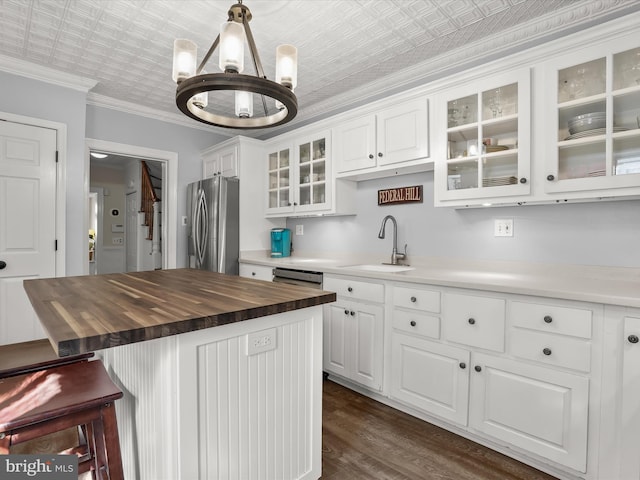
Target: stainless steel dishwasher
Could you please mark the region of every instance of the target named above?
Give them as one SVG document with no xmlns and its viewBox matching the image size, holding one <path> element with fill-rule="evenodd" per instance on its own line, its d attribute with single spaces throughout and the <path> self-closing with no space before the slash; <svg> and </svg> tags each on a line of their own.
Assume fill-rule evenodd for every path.
<svg viewBox="0 0 640 480">
<path fill-rule="evenodd" d="M 273 282 L 277 282 L 303 286 L 313 288 L 322 289 L 323 273 L 311 271 L 277 267 L 273 269 Z"/>
</svg>

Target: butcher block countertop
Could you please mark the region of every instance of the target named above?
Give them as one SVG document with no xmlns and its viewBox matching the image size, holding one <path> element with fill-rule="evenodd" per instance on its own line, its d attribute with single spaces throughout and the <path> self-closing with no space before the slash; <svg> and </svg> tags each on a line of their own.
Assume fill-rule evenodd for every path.
<svg viewBox="0 0 640 480">
<path fill-rule="evenodd" d="M 169 336 L 323 304 L 335 301 L 335 293 L 280 283 L 273 283 L 193 269 L 175 269 L 131 273 L 24 280 L 24 287 L 56 353 L 61 357 Z"/>
</svg>

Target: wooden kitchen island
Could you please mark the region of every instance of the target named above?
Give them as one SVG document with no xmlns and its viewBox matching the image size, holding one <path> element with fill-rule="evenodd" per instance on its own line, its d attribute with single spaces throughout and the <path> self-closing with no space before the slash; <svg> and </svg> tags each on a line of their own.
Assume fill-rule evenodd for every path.
<svg viewBox="0 0 640 480">
<path fill-rule="evenodd" d="M 112 379 L 124 391 L 124 397 L 116 403 L 126 479 L 172 480 L 219 479 L 318 479 L 321 473 L 322 305 L 335 300 L 335 293 L 190 269 L 180 269 L 105 275 L 28 280 L 23 285 L 58 356 L 94 351 L 102 359 Z"/>
</svg>

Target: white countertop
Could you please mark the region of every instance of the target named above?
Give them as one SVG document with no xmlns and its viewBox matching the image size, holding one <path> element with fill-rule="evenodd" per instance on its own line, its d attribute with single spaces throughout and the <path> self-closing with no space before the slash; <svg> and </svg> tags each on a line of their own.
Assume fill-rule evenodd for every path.
<svg viewBox="0 0 640 480">
<path fill-rule="evenodd" d="M 408 260 L 413 270 L 397 272 L 364 271 L 349 267 L 364 264 L 381 264 L 390 258 L 373 255 L 360 255 L 296 253 L 290 257 L 274 259 L 265 251 L 241 252 L 240 262 L 259 265 L 307 270 L 377 279 L 444 286 L 565 299 L 640 308 L 640 268 L 610 267 L 562 264 L 546 264 L 499 261 L 484 261 L 454 258 L 426 257 L 413 257 Z"/>
</svg>

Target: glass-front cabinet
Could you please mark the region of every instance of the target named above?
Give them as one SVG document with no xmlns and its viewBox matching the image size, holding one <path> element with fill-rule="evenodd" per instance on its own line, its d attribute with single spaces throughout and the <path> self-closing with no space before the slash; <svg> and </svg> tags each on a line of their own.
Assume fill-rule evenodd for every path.
<svg viewBox="0 0 640 480">
<path fill-rule="evenodd" d="M 275 213 L 291 211 L 293 204 L 292 179 L 292 165 L 291 161 L 292 149 L 291 145 L 275 145 L 268 150 L 268 187 L 267 212 Z"/>
<path fill-rule="evenodd" d="M 327 194 L 331 180 L 327 178 L 327 137 L 323 136 L 318 138 L 314 137 L 304 140 L 296 145 L 297 151 L 297 210 L 300 211 L 323 209 L 327 208 Z"/>
<path fill-rule="evenodd" d="M 330 138 L 328 133 L 292 139 L 287 144 L 275 144 L 268 148 L 268 194 L 266 216 L 285 216 L 326 211 L 331 208 L 331 169 L 330 161 L 327 155 L 330 150 Z"/>
<path fill-rule="evenodd" d="M 553 97 L 547 134 L 551 140 L 551 149 L 547 157 L 545 191 L 549 193 L 587 191 L 640 187 L 640 47 L 613 53 L 604 53 L 600 56 L 594 55 L 593 49 L 584 50 L 581 55 L 567 56 L 547 64 L 546 76 L 549 90 Z"/>
<path fill-rule="evenodd" d="M 506 75 L 493 76 L 441 94 L 437 115 L 441 132 L 440 152 L 435 161 L 436 204 L 479 204 L 497 202 L 503 197 L 515 197 L 529 194 L 530 176 L 529 142 L 530 134 L 530 74 L 529 69 Z"/>
</svg>

